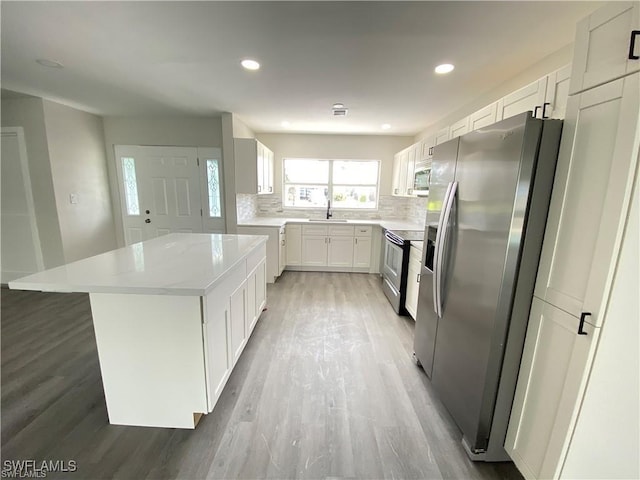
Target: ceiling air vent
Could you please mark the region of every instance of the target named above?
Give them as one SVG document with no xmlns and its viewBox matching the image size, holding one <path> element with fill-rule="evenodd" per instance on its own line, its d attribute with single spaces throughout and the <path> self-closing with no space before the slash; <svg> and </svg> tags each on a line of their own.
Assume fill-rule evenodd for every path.
<svg viewBox="0 0 640 480">
<path fill-rule="evenodd" d="M 345 108 L 341 108 L 337 109 L 335 108 L 331 111 L 333 111 L 333 116 L 338 116 L 338 117 L 347 115 L 348 109 Z"/>
</svg>

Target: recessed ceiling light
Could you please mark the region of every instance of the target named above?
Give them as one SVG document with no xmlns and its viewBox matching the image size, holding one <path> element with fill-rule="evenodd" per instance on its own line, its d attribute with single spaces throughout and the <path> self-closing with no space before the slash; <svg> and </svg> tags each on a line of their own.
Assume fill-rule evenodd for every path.
<svg viewBox="0 0 640 480">
<path fill-rule="evenodd" d="M 260 64 L 256 61 L 251 59 L 245 59 L 241 61 L 241 64 L 245 69 L 250 70 L 257 70 L 260 68 Z"/>
<path fill-rule="evenodd" d="M 334 103 L 332 108 L 335 109 L 344 109 L 345 107 L 343 103 Z"/>
<path fill-rule="evenodd" d="M 290 127 L 291 123 L 288 121 L 282 121 L 281 123 L 282 127 L 286 128 Z"/>
<path fill-rule="evenodd" d="M 450 64 L 442 64 L 435 67 L 435 72 L 439 74 L 444 74 L 449 73 L 455 69 L 454 65 Z"/>
<path fill-rule="evenodd" d="M 63 68 L 63 65 L 59 62 L 51 60 L 45 59 L 37 59 L 36 62 L 37 63 L 43 66 L 53 68 Z"/>
<path fill-rule="evenodd" d="M 389 130 L 391 127 L 391 125 L 387 123 L 384 124 L 382 124 L 381 127 L 383 130 Z"/>
</svg>

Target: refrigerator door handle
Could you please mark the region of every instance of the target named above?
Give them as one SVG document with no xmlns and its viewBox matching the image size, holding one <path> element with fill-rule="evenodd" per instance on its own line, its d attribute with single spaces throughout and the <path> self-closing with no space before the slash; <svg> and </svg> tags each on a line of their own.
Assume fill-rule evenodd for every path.
<svg viewBox="0 0 640 480">
<path fill-rule="evenodd" d="M 445 193 L 441 210 L 438 223 L 438 229 L 436 234 L 433 264 L 433 293 L 434 311 L 439 318 L 441 314 L 439 306 L 440 304 L 439 297 L 439 291 L 440 291 L 438 282 L 439 278 L 439 251 L 444 228 L 443 227 L 445 216 L 445 208 L 454 182 L 450 182 L 447 187 L 446 193 Z"/>
<path fill-rule="evenodd" d="M 442 293 L 444 254 L 446 239 L 447 239 L 448 227 L 453 204 L 457 190 L 458 183 L 457 181 L 450 184 L 443 211 L 441 228 L 439 228 L 440 240 L 436 247 L 437 253 L 437 265 L 435 275 L 436 280 L 433 285 L 437 285 L 437 297 L 436 304 L 438 317 L 442 318 L 443 308 Z"/>
</svg>

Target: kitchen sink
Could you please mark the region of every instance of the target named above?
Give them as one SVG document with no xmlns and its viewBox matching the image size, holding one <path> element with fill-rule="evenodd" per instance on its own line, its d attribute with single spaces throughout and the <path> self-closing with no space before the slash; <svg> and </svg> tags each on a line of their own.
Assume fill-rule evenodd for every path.
<svg viewBox="0 0 640 480">
<path fill-rule="evenodd" d="M 310 222 L 314 222 L 333 223 L 345 223 L 349 221 L 346 219 L 309 219 Z"/>
</svg>

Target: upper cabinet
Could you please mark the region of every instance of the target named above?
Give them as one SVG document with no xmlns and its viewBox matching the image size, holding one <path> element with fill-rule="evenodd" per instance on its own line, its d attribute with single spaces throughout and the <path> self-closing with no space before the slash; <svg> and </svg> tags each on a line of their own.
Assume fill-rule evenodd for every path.
<svg viewBox="0 0 640 480">
<path fill-rule="evenodd" d="M 537 81 L 530 84 L 504 97 L 498 101 L 498 107 L 497 119 L 502 120 L 519 114 L 528 110 L 534 111 L 536 117 L 541 117 L 540 110 L 544 106 L 546 95 L 547 77 L 543 77 Z"/>
<path fill-rule="evenodd" d="M 574 94 L 609 81 L 634 72 L 640 70 L 640 2 L 611 2 L 580 22 L 577 27 L 573 67 L 571 77 L 570 93 Z"/>
<path fill-rule="evenodd" d="M 546 89 L 545 102 L 542 113 L 545 115 L 542 118 L 564 119 L 566 111 L 569 94 L 569 90 L 571 75 L 571 65 L 568 65 L 547 76 L 547 85 Z"/>
<path fill-rule="evenodd" d="M 392 194 L 395 196 L 414 196 L 414 176 L 416 165 L 422 158 L 423 150 L 423 142 L 418 142 L 403 150 L 394 155 L 393 173 L 392 182 Z"/>
<path fill-rule="evenodd" d="M 463 135 L 469 132 L 469 125 L 470 117 L 466 117 L 451 125 L 449 139 L 453 139 Z"/>
<path fill-rule="evenodd" d="M 448 126 L 441 129 L 436 133 L 435 138 L 435 145 L 438 145 L 447 141 L 450 139 L 450 130 Z"/>
<path fill-rule="evenodd" d="M 237 193 L 260 194 L 269 194 L 274 193 L 274 154 L 271 150 L 255 139 L 234 138 L 235 160 L 236 186 Z"/>
<path fill-rule="evenodd" d="M 488 126 L 496 122 L 497 118 L 498 102 L 495 102 L 488 106 L 481 109 L 469 116 L 469 127 L 471 131 L 477 130 L 477 129 Z"/>
</svg>

